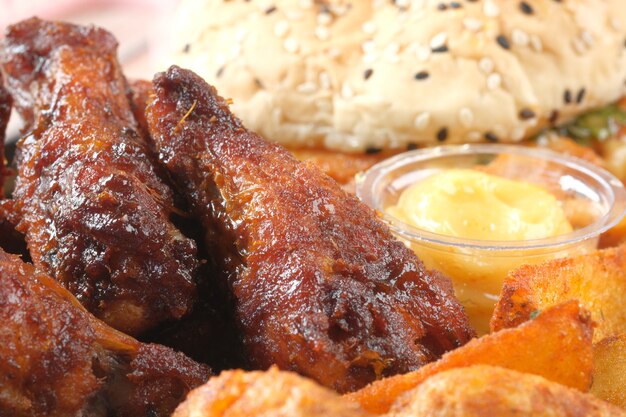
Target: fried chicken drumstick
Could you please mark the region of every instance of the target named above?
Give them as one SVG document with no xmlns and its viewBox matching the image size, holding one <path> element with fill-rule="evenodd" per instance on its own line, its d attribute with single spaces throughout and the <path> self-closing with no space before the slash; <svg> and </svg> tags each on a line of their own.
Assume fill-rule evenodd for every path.
<svg viewBox="0 0 626 417">
<path fill-rule="evenodd" d="M 139 334 L 167 320 L 185 315 L 194 303 L 196 292 L 194 277 L 197 266 L 195 243 L 183 235 L 169 220 L 174 204 L 171 190 L 160 177 L 132 112 L 127 83 L 116 60 L 117 43 L 109 33 L 101 29 L 61 23 L 46 22 L 33 18 L 9 27 L 0 57 L 15 104 L 31 132 L 19 144 L 18 177 L 14 196 L 21 219 L 19 230 L 25 233 L 32 259 L 38 268 L 50 274 L 72 292 L 86 308 L 112 326 L 131 334 Z"/>
<path fill-rule="evenodd" d="M 166 73 L 158 74 L 154 81 L 155 96 L 146 110 L 150 131 L 164 163 L 205 229 L 205 242 L 226 273 L 226 281 L 234 299 L 237 319 L 252 366 L 264 368 L 276 363 L 281 369 L 294 370 L 342 392 L 356 389 L 381 376 L 407 372 L 437 358 L 443 353 L 467 342 L 474 334 L 448 280 L 439 274 L 427 271 L 411 251 L 394 238 L 373 212 L 316 168 L 299 162 L 284 149 L 245 129 L 214 89 L 192 72 L 174 66 Z"/>
<path fill-rule="evenodd" d="M 18 256 L 7 254 L 0 250 L 0 385 L 0 415 L 16 417 L 60 417 L 75 416 L 106 417 L 110 416 L 147 417 L 168 416 L 191 389 L 205 382 L 210 377 L 210 369 L 160 345 L 146 345 L 109 327 L 86 311 L 71 294 L 50 277 L 36 271 L 32 265 L 24 263 Z"/>
</svg>

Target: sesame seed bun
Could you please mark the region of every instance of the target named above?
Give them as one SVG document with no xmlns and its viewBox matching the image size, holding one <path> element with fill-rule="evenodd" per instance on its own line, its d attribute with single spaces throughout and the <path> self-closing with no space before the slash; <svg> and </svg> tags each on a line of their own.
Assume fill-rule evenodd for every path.
<svg viewBox="0 0 626 417">
<path fill-rule="evenodd" d="M 398 150 L 434 144 L 493 141 L 518 142 L 549 125 L 564 122 L 588 110 L 615 101 L 626 92 L 626 9 L 622 0 L 486 0 L 482 1 L 376 0 L 345 1 L 281 0 L 263 1 L 183 0 L 175 20 L 173 62 L 193 69 L 217 87 L 221 94 L 234 100 L 233 109 L 252 130 L 292 148 L 310 147 L 344 151 Z"/>
</svg>

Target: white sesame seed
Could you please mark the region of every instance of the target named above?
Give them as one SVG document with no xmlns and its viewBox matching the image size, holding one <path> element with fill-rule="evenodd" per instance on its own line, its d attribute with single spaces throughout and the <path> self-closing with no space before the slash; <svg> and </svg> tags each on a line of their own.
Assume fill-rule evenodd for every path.
<svg viewBox="0 0 626 417">
<path fill-rule="evenodd" d="M 229 59 L 232 60 L 236 58 L 240 55 L 242 49 L 240 44 L 235 44 L 230 48 L 229 53 Z"/>
<path fill-rule="evenodd" d="M 222 53 L 217 53 L 215 57 L 215 62 L 219 67 L 224 66 L 227 60 L 224 54 Z"/>
<path fill-rule="evenodd" d="M 244 41 L 247 36 L 249 32 L 248 31 L 245 27 L 241 27 L 237 29 L 235 36 L 236 40 L 241 43 L 242 42 Z"/>
<path fill-rule="evenodd" d="M 341 93 L 342 97 L 346 99 L 349 99 L 353 97 L 354 96 L 354 92 L 350 85 L 348 83 L 344 83 L 342 86 Z"/>
<path fill-rule="evenodd" d="M 430 113 L 426 112 L 422 112 L 416 116 L 414 123 L 415 128 L 420 131 L 421 131 L 425 130 L 428 126 L 431 118 Z"/>
<path fill-rule="evenodd" d="M 319 83 L 322 89 L 326 90 L 330 89 L 331 85 L 331 80 L 330 75 L 325 71 L 320 72 L 320 73 L 318 77 L 319 79 Z"/>
<path fill-rule="evenodd" d="M 500 74 L 496 73 L 491 73 L 487 78 L 487 88 L 491 90 L 494 90 L 500 87 L 502 79 L 501 78 Z"/>
<path fill-rule="evenodd" d="M 317 16 L 317 23 L 320 25 L 329 25 L 332 21 L 332 15 L 329 13 L 319 13 Z"/>
<path fill-rule="evenodd" d="M 493 132 L 497 137 L 501 138 L 505 138 L 508 136 L 507 133 L 506 129 L 501 125 L 497 125 L 493 126 Z"/>
<path fill-rule="evenodd" d="M 301 8 L 305 9 L 309 9 L 313 7 L 313 1 L 311 0 L 300 0 L 299 3 Z"/>
<path fill-rule="evenodd" d="M 619 20 L 615 18 L 611 18 L 609 22 L 610 25 L 613 29 L 617 31 L 620 30 L 621 26 Z"/>
<path fill-rule="evenodd" d="M 289 31 L 289 25 L 287 21 L 283 20 L 280 21 L 275 24 L 274 29 L 274 34 L 278 37 L 282 38 L 282 37 L 286 36 Z"/>
<path fill-rule="evenodd" d="M 533 49 L 537 52 L 542 52 L 543 48 L 542 42 L 539 36 L 535 35 L 531 35 L 530 38 L 530 43 Z"/>
<path fill-rule="evenodd" d="M 448 38 L 448 36 L 446 32 L 440 32 L 431 39 L 430 44 L 431 49 L 435 49 L 444 45 L 445 45 L 446 42 Z"/>
<path fill-rule="evenodd" d="M 385 48 L 384 53 L 387 55 L 397 55 L 400 49 L 400 45 L 398 43 L 394 42 L 392 42 Z"/>
<path fill-rule="evenodd" d="M 483 12 L 486 17 L 493 18 L 498 17 L 500 14 L 500 9 L 498 5 L 492 0 L 486 0 L 483 5 Z"/>
<path fill-rule="evenodd" d="M 285 13 L 286 17 L 290 20 L 300 20 L 303 18 L 303 14 L 302 11 L 298 10 L 287 10 Z"/>
<path fill-rule="evenodd" d="M 330 48 L 326 50 L 326 52 L 327 56 L 331 58 L 336 58 L 340 56 L 341 54 L 341 50 L 338 48 Z"/>
<path fill-rule="evenodd" d="M 533 117 L 526 120 L 524 120 L 524 124 L 530 127 L 533 127 L 537 125 L 538 124 L 538 120 L 537 117 Z"/>
<path fill-rule="evenodd" d="M 401 8 L 405 8 L 409 6 L 410 2 L 409 0 L 395 0 L 395 2 L 394 2 L 396 6 Z"/>
<path fill-rule="evenodd" d="M 371 21 L 366 21 L 368 22 L 363 23 L 361 27 L 362 31 L 366 34 L 371 35 L 375 33 L 377 28 L 375 24 Z"/>
<path fill-rule="evenodd" d="M 340 5 L 335 5 L 335 7 L 333 9 L 334 13 L 339 16 L 344 16 L 348 10 L 348 6 L 347 5 L 339 4 Z"/>
<path fill-rule="evenodd" d="M 369 64 L 374 62 L 378 60 L 379 56 L 379 54 L 372 52 L 373 53 L 368 53 L 363 55 L 362 60 L 364 63 L 368 63 Z"/>
<path fill-rule="evenodd" d="M 317 26 L 315 29 L 315 34 L 318 39 L 323 41 L 328 39 L 330 36 L 330 32 L 328 28 L 324 26 Z"/>
<path fill-rule="evenodd" d="M 286 50 L 291 53 L 295 53 L 299 51 L 300 47 L 300 45 L 297 39 L 293 38 L 288 38 L 284 41 L 283 45 Z"/>
<path fill-rule="evenodd" d="M 572 46 L 576 53 L 580 55 L 584 54 L 586 50 L 586 47 L 583 41 L 579 38 L 573 38 L 572 42 Z"/>
<path fill-rule="evenodd" d="M 511 133 L 511 139 L 515 141 L 518 141 L 524 138 L 525 134 L 525 129 L 521 127 L 517 127 L 513 129 Z"/>
<path fill-rule="evenodd" d="M 430 58 L 431 54 L 431 49 L 425 46 L 417 46 L 415 52 L 416 50 L 416 54 L 417 58 L 420 62 L 424 62 L 426 61 Z"/>
<path fill-rule="evenodd" d="M 593 36 L 589 31 L 583 30 L 581 33 L 581 37 L 582 41 L 587 45 L 585 46 L 591 47 L 594 45 L 595 41 Z"/>
<path fill-rule="evenodd" d="M 318 89 L 318 85 L 313 82 L 305 82 L 296 87 L 296 88 L 299 93 L 306 94 L 311 94 L 317 91 Z"/>
<path fill-rule="evenodd" d="M 511 33 L 511 39 L 514 44 L 520 46 L 524 47 L 528 45 L 530 41 L 528 34 L 524 31 L 520 29 L 513 29 Z"/>
<path fill-rule="evenodd" d="M 364 53 L 369 54 L 367 53 L 372 53 L 374 50 L 376 45 L 374 41 L 370 40 L 366 41 L 361 45 L 361 47 Z"/>
<path fill-rule="evenodd" d="M 487 74 L 491 74 L 489 73 L 493 72 L 495 66 L 493 60 L 487 57 L 484 57 L 479 60 L 478 65 L 479 68 L 483 73 Z"/>
<path fill-rule="evenodd" d="M 474 116 L 472 111 L 469 108 L 465 107 L 460 109 L 459 114 L 459 118 L 461 123 L 464 127 L 469 128 L 472 124 L 474 120 Z"/>
<path fill-rule="evenodd" d="M 484 22 L 478 19 L 474 18 L 468 18 L 470 17 L 463 19 L 463 24 L 465 29 L 473 32 L 477 32 L 481 30 L 484 26 Z"/>
<path fill-rule="evenodd" d="M 476 131 L 471 131 L 467 133 L 467 139 L 472 142 L 477 142 L 481 140 L 482 136 L 482 135 L 480 132 Z"/>
</svg>

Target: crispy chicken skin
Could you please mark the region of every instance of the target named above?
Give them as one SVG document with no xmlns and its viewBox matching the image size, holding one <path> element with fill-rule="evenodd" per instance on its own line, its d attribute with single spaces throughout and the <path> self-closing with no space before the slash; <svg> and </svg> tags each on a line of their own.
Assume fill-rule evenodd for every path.
<svg viewBox="0 0 626 417">
<path fill-rule="evenodd" d="M 0 199 L 4 194 L 4 180 L 6 175 L 8 175 L 8 170 L 6 166 L 6 159 L 4 149 L 6 130 L 11 111 L 11 106 L 12 100 L 7 90 L 3 86 L 3 80 L 2 73 L 0 73 Z"/>
<path fill-rule="evenodd" d="M 315 167 L 299 162 L 284 149 L 245 129 L 214 89 L 192 72 L 172 66 L 166 73 L 158 74 L 154 81 L 155 95 L 147 110 L 150 131 L 164 163 L 205 229 L 205 244 L 220 262 L 235 305 L 237 319 L 249 359 L 254 367 L 265 368 L 276 363 L 281 369 L 297 371 L 341 392 L 354 390 L 380 377 L 413 370 L 468 341 L 474 334 L 448 280 L 437 273 L 427 271 L 411 251 L 394 238 L 373 212 Z"/>
<path fill-rule="evenodd" d="M 317 384 L 313 381 L 290 372 L 280 371 L 274 367 L 265 372 L 226 371 L 190 393 L 185 401 L 176 410 L 172 417 L 366 417 L 371 415 L 360 409 L 357 404 L 349 402 L 334 392 Z"/>
<path fill-rule="evenodd" d="M 131 334 L 139 334 L 167 320 L 185 315 L 194 303 L 196 292 L 194 277 L 197 266 L 195 243 L 184 236 L 169 220 L 173 205 L 172 192 L 160 176 L 131 110 L 128 87 L 116 59 L 116 40 L 103 29 L 42 21 L 34 18 L 9 27 L 0 56 L 7 78 L 6 83 L 30 132 L 19 144 L 18 177 L 14 195 L 17 210 L 22 218 L 19 228 L 25 235 L 35 265 L 53 276 L 75 295 L 90 311 L 113 327 Z"/>
<path fill-rule="evenodd" d="M 24 263 L 20 258 L 0 251 L 0 376 L 0 416 L 27 417 L 88 416 L 92 417 L 119 416 L 147 417 L 168 416 L 189 390 L 205 382 L 210 375 L 210 369 L 160 345 L 146 345 L 112 329 L 86 311 L 71 294 L 50 277 L 36 271 L 32 265 Z"/>
</svg>

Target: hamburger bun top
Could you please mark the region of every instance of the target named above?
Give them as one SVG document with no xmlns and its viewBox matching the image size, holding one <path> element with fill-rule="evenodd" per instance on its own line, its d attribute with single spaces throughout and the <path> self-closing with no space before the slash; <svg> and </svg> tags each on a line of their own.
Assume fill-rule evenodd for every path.
<svg viewBox="0 0 626 417">
<path fill-rule="evenodd" d="M 222 95 L 234 99 L 233 110 L 252 129 L 291 148 L 306 147 L 351 151 L 410 148 L 434 144 L 490 141 L 517 142 L 552 124 L 564 122 L 588 110 L 615 101 L 626 92 L 626 8 L 623 0 L 461 0 L 457 1 L 405 0 L 316 0 L 182 0 L 172 33 L 176 51 L 167 60 L 192 69 L 216 86 Z"/>
</svg>

